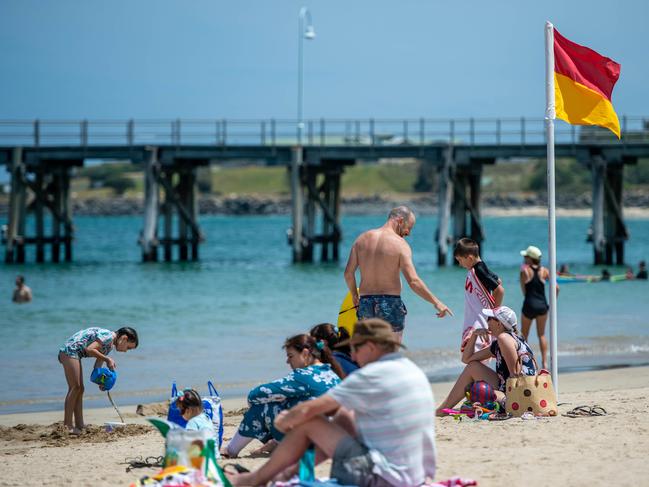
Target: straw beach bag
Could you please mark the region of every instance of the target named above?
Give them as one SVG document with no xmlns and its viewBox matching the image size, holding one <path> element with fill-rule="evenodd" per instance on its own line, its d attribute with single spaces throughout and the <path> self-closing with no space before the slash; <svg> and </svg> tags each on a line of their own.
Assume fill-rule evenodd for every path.
<svg viewBox="0 0 649 487">
<path fill-rule="evenodd" d="M 530 412 L 537 416 L 555 416 L 558 414 L 556 394 L 552 382 L 551 377 L 547 371 L 543 369 L 535 375 L 519 375 L 508 378 L 506 382 L 506 411 L 515 417 L 519 417 L 526 412 Z M 517 364 L 517 370 L 522 370 L 522 355 L 528 355 L 530 354 L 521 354 L 518 359 Z M 539 370 L 536 360 L 530 355 L 536 366 L 536 370 Z"/>
</svg>

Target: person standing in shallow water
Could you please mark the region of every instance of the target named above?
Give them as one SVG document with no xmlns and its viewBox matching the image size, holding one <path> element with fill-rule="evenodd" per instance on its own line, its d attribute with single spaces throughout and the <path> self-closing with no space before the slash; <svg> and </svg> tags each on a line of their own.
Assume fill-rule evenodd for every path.
<svg viewBox="0 0 649 487">
<path fill-rule="evenodd" d="M 371 318 L 381 318 L 389 323 L 400 342 L 402 338 L 407 310 L 401 298 L 401 286 L 400 273 L 404 276 L 408 284 L 415 293 L 435 307 L 439 319 L 454 313 L 430 291 L 424 282 L 418 275 L 412 260 L 412 251 L 405 239 L 411 232 L 416 222 L 414 213 L 406 205 L 391 209 L 386 223 L 381 227 L 366 231 L 357 238 L 352 247 L 344 274 L 345 280 L 351 293 L 354 305 L 358 307 L 357 314 L 359 320 Z M 359 290 L 357 286 L 355 271 L 360 268 L 361 281 Z"/>
<path fill-rule="evenodd" d="M 519 253 L 524 257 L 524 262 L 521 267 L 520 276 L 520 282 L 521 290 L 524 296 L 524 300 L 521 317 L 522 331 L 523 338 L 527 341 L 531 326 L 532 321 L 536 320 L 537 332 L 539 340 L 543 369 L 547 369 L 547 340 L 545 336 L 545 330 L 548 314 L 549 307 L 545 293 L 545 283 L 549 277 L 549 270 L 540 264 L 542 253 L 536 246 L 530 246 Z M 557 296 L 559 291 L 559 287 L 557 283 Z"/>
<path fill-rule="evenodd" d="M 26 303 L 32 301 L 32 292 L 30 288 L 25 284 L 25 278 L 21 275 L 17 275 L 15 282 L 16 286 L 13 293 L 12 300 L 15 303 Z"/>
</svg>

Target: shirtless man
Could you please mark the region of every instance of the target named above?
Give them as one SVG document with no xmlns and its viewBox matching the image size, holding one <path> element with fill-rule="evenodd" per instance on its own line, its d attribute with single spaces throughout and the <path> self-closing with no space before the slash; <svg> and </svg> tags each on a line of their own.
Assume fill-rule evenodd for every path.
<svg viewBox="0 0 649 487">
<path fill-rule="evenodd" d="M 12 301 L 16 303 L 26 303 L 32 301 L 32 292 L 30 288 L 25 284 L 24 276 L 20 275 L 16 277 L 16 287 L 13 293 Z"/>
<path fill-rule="evenodd" d="M 417 274 L 412 259 L 412 250 L 404 238 L 410 234 L 415 223 L 414 213 L 407 206 L 400 206 L 391 211 L 386 222 L 382 227 L 362 233 L 353 244 L 344 274 L 345 280 L 351 293 L 354 305 L 358 307 L 357 313 L 359 320 L 374 317 L 382 318 L 391 324 L 394 331 L 401 341 L 407 309 L 400 297 L 401 287 L 400 273 L 402 273 L 411 289 L 422 298 L 435 306 L 439 318 L 453 314 L 447 306 L 434 296 Z M 355 272 L 360 267 L 361 281 L 359 291 L 357 287 Z"/>
</svg>

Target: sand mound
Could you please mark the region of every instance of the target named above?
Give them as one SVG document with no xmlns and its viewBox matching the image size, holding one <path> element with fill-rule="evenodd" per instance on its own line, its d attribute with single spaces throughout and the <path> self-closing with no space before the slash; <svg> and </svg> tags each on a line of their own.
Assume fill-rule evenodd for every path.
<svg viewBox="0 0 649 487">
<path fill-rule="evenodd" d="M 224 411 L 224 416 L 226 417 L 241 416 L 245 414 L 249 408 L 246 407 L 232 411 Z"/>
<path fill-rule="evenodd" d="M 139 404 L 136 408 L 136 414 L 142 416 L 149 416 L 166 417 L 168 412 L 168 407 L 169 407 L 167 402 L 160 402 L 158 403 L 144 404 Z"/>
<path fill-rule="evenodd" d="M 153 427 L 146 425 L 128 424 L 109 433 L 105 431 L 104 426 L 92 425 L 88 425 L 80 435 L 69 434 L 61 421 L 48 426 L 20 424 L 12 427 L 0 426 L 0 440 L 10 442 L 42 442 L 50 446 L 60 446 L 72 443 L 87 443 L 108 442 L 127 437 L 142 435 L 153 431 Z"/>
<path fill-rule="evenodd" d="M 168 402 L 158 402 L 160 403 L 142 404 L 137 405 L 136 410 L 136 415 L 143 416 L 154 416 L 166 418 L 168 413 Z M 224 410 L 224 417 L 241 416 L 248 410 L 248 406 L 237 410 L 229 411 Z M 131 414 L 126 416 L 132 416 Z"/>
</svg>

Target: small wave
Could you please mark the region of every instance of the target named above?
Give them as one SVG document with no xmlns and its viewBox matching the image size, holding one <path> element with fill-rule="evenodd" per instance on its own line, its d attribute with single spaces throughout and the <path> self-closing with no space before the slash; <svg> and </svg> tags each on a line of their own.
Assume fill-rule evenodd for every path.
<svg viewBox="0 0 649 487">
<path fill-rule="evenodd" d="M 636 361 L 649 353 L 649 337 L 628 337 L 616 336 L 614 337 L 597 337 L 585 339 L 578 342 L 574 341 L 559 342 L 558 356 L 563 358 L 572 357 L 581 357 L 580 362 L 597 364 L 607 357 L 614 357 L 621 358 L 628 356 L 631 361 Z M 405 355 L 414 361 L 429 377 L 436 377 L 440 374 L 444 375 L 452 371 L 456 372 L 463 367 L 459 351 L 455 348 L 433 348 L 429 349 L 408 350 Z M 540 351 L 537 344 L 532 340 L 531 346 L 536 357 L 540 357 Z"/>
<path fill-rule="evenodd" d="M 649 339 L 646 337 L 597 337 L 588 339 L 586 343 L 582 342 L 568 342 L 560 343 L 558 349 L 559 355 L 620 355 L 629 354 L 636 355 L 649 353 Z"/>
</svg>

